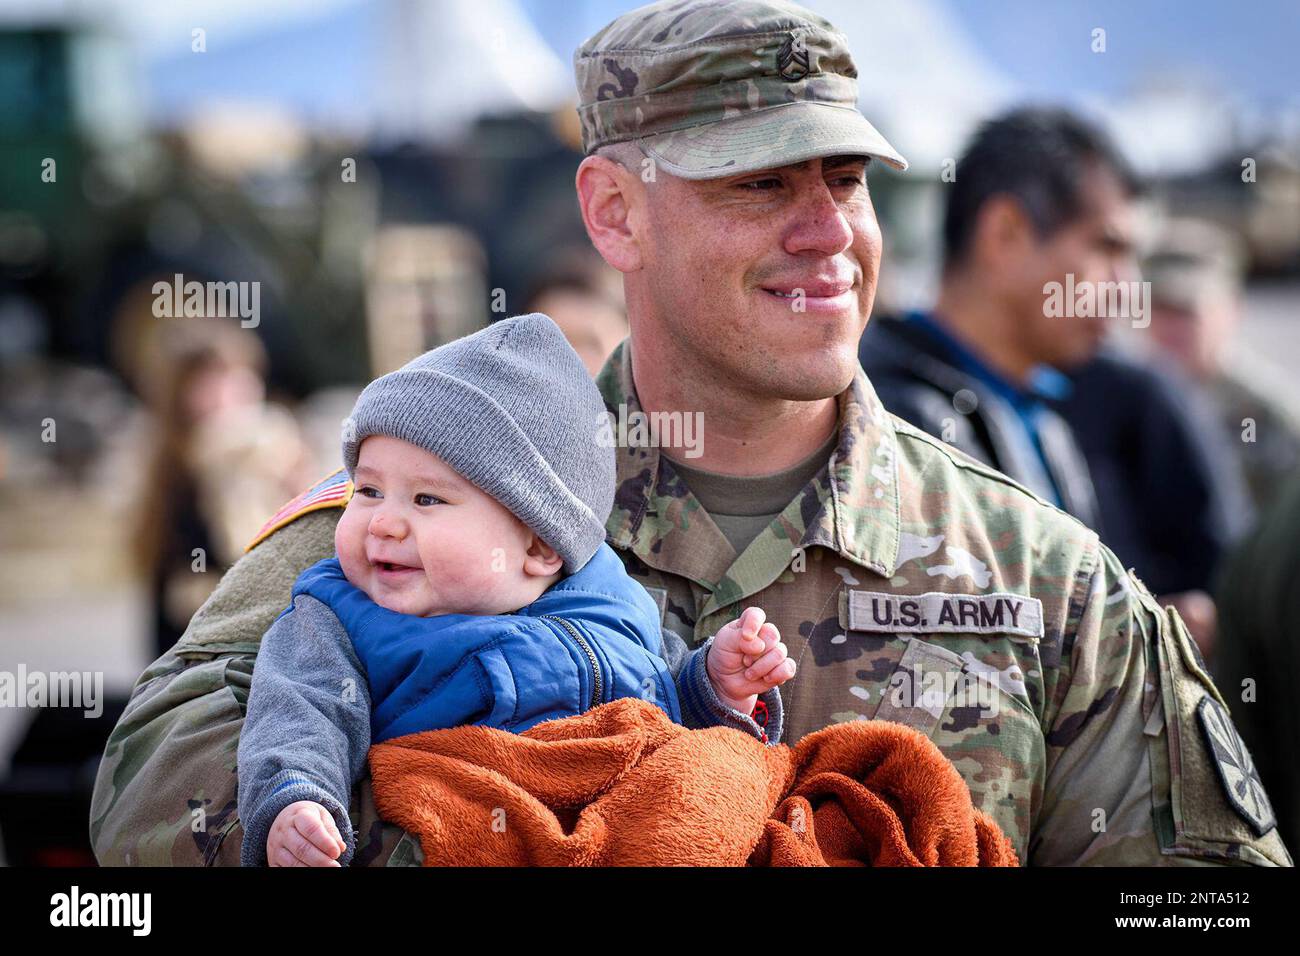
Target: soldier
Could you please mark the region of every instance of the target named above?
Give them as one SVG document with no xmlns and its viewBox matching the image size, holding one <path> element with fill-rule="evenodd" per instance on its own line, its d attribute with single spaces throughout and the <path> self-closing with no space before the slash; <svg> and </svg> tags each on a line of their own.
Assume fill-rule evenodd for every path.
<svg viewBox="0 0 1300 956">
<path fill-rule="evenodd" d="M 1244 313 L 1241 252 L 1230 234 L 1209 222 L 1193 219 L 1175 219 L 1166 223 L 1143 268 L 1151 284 L 1151 337 L 1158 350 L 1186 374 L 1197 397 L 1207 405 L 1227 439 L 1231 460 L 1220 465 L 1226 469 L 1239 462 L 1254 508 L 1264 510 L 1300 467 L 1300 425 L 1292 409 L 1276 399 L 1272 382 L 1261 378 L 1245 356 L 1234 354 L 1234 343 Z"/>
<path fill-rule="evenodd" d="M 1258 753 L 1260 777 L 1267 781 L 1280 813 L 1279 832 L 1291 847 L 1300 836 L 1300 763 L 1295 759 L 1294 742 L 1300 734 L 1300 705 L 1289 688 L 1300 675 L 1300 644 L 1295 640 L 1293 623 L 1300 612 L 1300 590 L 1295 587 L 1292 569 L 1300 547 L 1300 473 L 1295 473 L 1275 491 L 1276 501 L 1265 511 L 1259 523 L 1226 560 L 1216 596 L 1222 610 L 1222 633 L 1214 672 L 1223 686 L 1241 689 L 1253 701 L 1239 717 L 1240 733 Z"/>
<path fill-rule="evenodd" d="M 1027 864 L 1290 863 L 1265 796 L 1228 714 L 1175 612 L 1165 612 L 1087 528 L 1007 478 L 884 412 L 855 356 L 874 296 L 881 239 L 865 183 L 867 162 L 906 163 L 857 110 L 857 74 L 842 36 L 820 17 L 788 4 L 746 0 L 726 5 L 676 0 L 626 13 L 585 43 L 574 56 L 586 153 L 575 182 L 585 223 L 596 250 L 624 275 L 631 332 L 597 380 L 610 413 L 600 438 L 617 443 L 618 483 L 607 539 L 661 606 L 663 624 L 696 647 L 746 603 L 763 607 L 800 666 L 782 692 L 788 742 L 833 722 L 873 718 L 900 721 L 928 734 L 962 773 L 976 805 L 994 817 Z M 302 569 L 329 554 L 345 482 L 337 475 L 285 511 L 226 577 L 175 648 L 147 670 L 106 749 L 96 786 L 90 833 L 102 863 L 234 863 L 240 852 L 234 776 L 239 729 L 258 642 Z M 376 819 L 367 780 L 354 793 L 358 863 L 419 863 L 415 841 Z"/>
</svg>

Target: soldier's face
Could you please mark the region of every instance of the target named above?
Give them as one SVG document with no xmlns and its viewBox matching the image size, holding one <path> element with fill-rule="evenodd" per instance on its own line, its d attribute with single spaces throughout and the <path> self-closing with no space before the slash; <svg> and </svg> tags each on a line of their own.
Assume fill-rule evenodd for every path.
<svg viewBox="0 0 1300 956">
<path fill-rule="evenodd" d="M 341 567 L 348 580 L 388 610 L 424 617 L 447 613 L 494 614 L 512 612 L 530 601 L 512 605 L 533 535 L 510 511 L 427 451 L 389 436 L 371 436 L 362 441 L 355 477 L 355 490 L 336 528 L 335 543 Z"/>
<path fill-rule="evenodd" d="M 696 361 L 704 362 L 717 381 L 765 397 L 807 401 L 834 396 L 848 386 L 857 367 L 857 345 L 873 306 L 882 239 L 866 184 L 866 157 L 844 155 L 717 180 L 691 181 L 661 174 L 645 188 L 649 198 L 641 247 L 643 287 L 653 322 Z"/>
</svg>

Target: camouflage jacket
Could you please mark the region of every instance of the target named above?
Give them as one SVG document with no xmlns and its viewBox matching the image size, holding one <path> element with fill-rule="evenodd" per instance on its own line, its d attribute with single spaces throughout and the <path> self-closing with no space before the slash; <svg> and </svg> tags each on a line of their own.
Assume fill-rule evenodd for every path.
<svg viewBox="0 0 1300 956">
<path fill-rule="evenodd" d="M 660 605 L 664 625 L 696 647 L 747 605 L 760 605 L 780 630 L 799 671 L 782 689 L 787 743 L 834 721 L 892 719 L 928 734 L 967 780 L 975 804 L 995 818 L 1028 865 L 1227 863 L 1291 865 L 1263 789 L 1221 697 L 1176 612 L 1163 609 L 1089 529 L 1002 475 L 886 413 L 861 371 L 839 401 L 839 443 L 829 463 L 739 557 L 656 447 L 618 447 L 618 490 L 607 528 L 609 542 Z M 92 804 L 91 837 L 101 864 L 238 864 L 241 829 L 236 817 L 235 774 L 238 734 L 257 645 L 300 570 L 330 552 L 338 510 L 326 507 L 290 522 L 235 564 L 175 648 L 146 670 L 106 748 Z M 354 863 L 418 863 L 415 841 L 376 817 L 367 778 L 352 795 L 358 845 Z M 639 413 L 626 341 L 608 361 L 597 383 L 612 414 Z"/>
</svg>

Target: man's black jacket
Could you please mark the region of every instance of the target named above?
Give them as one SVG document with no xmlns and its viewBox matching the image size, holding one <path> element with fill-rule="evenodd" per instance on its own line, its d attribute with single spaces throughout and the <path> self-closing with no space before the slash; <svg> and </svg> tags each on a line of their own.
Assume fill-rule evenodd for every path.
<svg viewBox="0 0 1300 956">
<path fill-rule="evenodd" d="M 944 347 L 924 329 L 900 319 L 882 316 L 871 320 L 860 344 L 860 361 L 886 409 L 905 420 L 999 470 L 1051 502 L 1056 496 L 1033 448 L 1026 442 L 1018 414 L 1008 401 L 971 374 L 953 364 Z M 1039 419 L 1039 435 L 1049 477 L 1059 491 L 1064 509 L 1094 529 L 1098 526 L 1096 498 L 1085 459 L 1063 418 L 1049 407 Z"/>
<path fill-rule="evenodd" d="M 1061 494 L 1064 509 L 1094 529 L 1157 595 L 1212 588 L 1214 571 L 1223 550 L 1247 526 L 1249 510 L 1230 448 L 1224 448 L 1214 420 L 1196 411 L 1191 398 L 1171 375 L 1109 351 L 1070 374 L 1073 392 L 1040 416 L 1039 431 L 1046 467 Z M 893 317 L 873 317 L 860 345 L 860 360 L 887 410 L 1003 472 L 1050 501 L 1051 489 L 1044 486 L 1042 470 L 1011 405 L 978 379 L 955 365 L 942 344 L 920 327 Z"/>
</svg>

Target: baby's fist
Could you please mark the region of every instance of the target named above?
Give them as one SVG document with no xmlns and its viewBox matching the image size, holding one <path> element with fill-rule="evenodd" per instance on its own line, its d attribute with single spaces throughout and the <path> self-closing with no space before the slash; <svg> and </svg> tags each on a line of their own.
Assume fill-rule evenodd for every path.
<svg viewBox="0 0 1300 956">
<path fill-rule="evenodd" d="M 708 655 L 706 667 L 712 685 L 724 704 L 747 714 L 752 713 L 757 696 L 793 677 L 796 669 L 794 661 L 788 658 L 786 648 L 775 625 L 765 622 L 765 613 L 758 607 L 745 608 L 740 617 L 721 628 L 715 636 Z"/>
<path fill-rule="evenodd" d="M 269 830 L 266 849 L 268 866 L 308 866 L 339 867 L 338 857 L 347 849 L 329 809 L 312 801 L 298 801 L 288 805 L 280 811 Z"/>
</svg>

